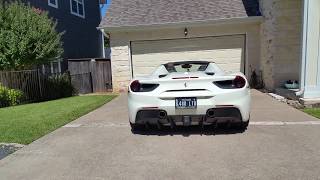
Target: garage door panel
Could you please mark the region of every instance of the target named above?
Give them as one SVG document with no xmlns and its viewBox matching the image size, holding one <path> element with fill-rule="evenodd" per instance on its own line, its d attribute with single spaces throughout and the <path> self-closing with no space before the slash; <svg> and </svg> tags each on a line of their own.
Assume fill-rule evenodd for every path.
<svg viewBox="0 0 320 180">
<path fill-rule="evenodd" d="M 213 37 L 200 38 L 190 39 L 167 40 L 151 41 L 136 41 L 131 43 L 135 47 L 134 54 L 145 54 L 151 53 L 174 52 L 181 52 L 186 50 L 191 51 L 207 50 L 218 49 L 229 49 L 238 48 L 243 46 L 244 39 L 244 35 L 240 35 L 236 36 Z M 164 45 L 165 42 L 165 47 Z"/>
<path fill-rule="evenodd" d="M 216 62 L 220 67 L 226 71 L 237 72 L 243 69 L 244 53 L 244 35 L 235 35 L 237 36 L 214 37 L 205 38 L 187 39 L 170 40 L 148 41 L 131 42 L 132 60 L 132 66 L 133 76 L 137 76 L 146 75 L 150 74 L 155 68 L 161 64 L 174 61 L 191 60 L 203 60 Z"/>
</svg>

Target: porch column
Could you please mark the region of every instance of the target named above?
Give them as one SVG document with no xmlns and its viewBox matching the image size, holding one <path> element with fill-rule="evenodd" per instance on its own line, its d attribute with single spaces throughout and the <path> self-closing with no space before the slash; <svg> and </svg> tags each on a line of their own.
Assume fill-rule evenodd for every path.
<svg viewBox="0 0 320 180">
<path fill-rule="evenodd" d="M 320 101 L 320 49 L 319 51 L 320 45 L 320 0 L 304 0 L 304 12 L 303 35 L 303 40 L 302 53 L 300 82 L 301 86 L 301 96 L 304 101 Z"/>
</svg>

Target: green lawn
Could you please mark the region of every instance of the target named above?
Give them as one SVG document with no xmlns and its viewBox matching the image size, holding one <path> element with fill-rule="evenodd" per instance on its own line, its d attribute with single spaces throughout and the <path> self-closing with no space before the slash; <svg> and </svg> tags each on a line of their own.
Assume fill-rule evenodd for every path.
<svg viewBox="0 0 320 180">
<path fill-rule="evenodd" d="M 320 118 L 320 108 L 307 108 L 302 110 L 304 111 L 304 112 L 309 114 L 315 117 Z"/>
<path fill-rule="evenodd" d="M 46 134 L 51 132 L 56 129 L 78 118 L 99 107 L 113 99 L 116 96 L 108 95 L 94 95 L 90 96 L 79 96 L 44 102 L 17 106 L 5 108 L 0 108 L 0 142 L 11 143 L 29 144 L 30 143 Z"/>
</svg>

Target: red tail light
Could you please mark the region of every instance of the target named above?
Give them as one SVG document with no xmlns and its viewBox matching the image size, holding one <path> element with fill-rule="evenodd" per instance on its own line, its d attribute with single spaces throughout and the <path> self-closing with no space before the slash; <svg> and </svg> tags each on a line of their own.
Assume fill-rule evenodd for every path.
<svg viewBox="0 0 320 180">
<path fill-rule="evenodd" d="M 130 89 L 134 92 L 139 92 L 141 87 L 141 85 L 139 81 L 137 80 L 133 81 L 130 85 Z"/>
<path fill-rule="evenodd" d="M 141 83 L 137 80 L 133 81 L 130 85 L 130 87 L 131 91 L 136 92 L 150 92 L 156 89 L 159 85 L 160 84 L 151 84 Z"/>
<path fill-rule="evenodd" d="M 236 76 L 234 80 L 233 79 L 233 84 L 235 88 L 243 88 L 246 84 L 246 80 L 241 76 Z"/>
<path fill-rule="evenodd" d="M 243 88 L 246 84 L 246 80 L 241 76 L 237 76 L 232 80 L 217 81 L 213 82 L 213 83 L 220 88 L 225 89 L 230 89 Z"/>
</svg>

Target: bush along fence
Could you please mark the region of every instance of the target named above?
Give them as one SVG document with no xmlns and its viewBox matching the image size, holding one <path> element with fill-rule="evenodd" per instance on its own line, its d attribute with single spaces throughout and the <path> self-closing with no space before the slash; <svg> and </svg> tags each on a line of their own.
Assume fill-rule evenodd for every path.
<svg viewBox="0 0 320 180">
<path fill-rule="evenodd" d="M 23 92 L 19 90 L 12 89 L 5 87 L 1 84 L 0 85 L 0 107 L 4 107 L 16 105 L 21 103 L 23 99 Z"/>
<path fill-rule="evenodd" d="M 52 74 L 50 75 L 41 73 L 41 70 L 25 70 L 23 71 L 0 71 L 0 107 L 4 107 L 18 104 L 22 103 L 37 102 L 51 100 L 66 97 L 73 96 L 76 92 L 74 88 L 71 83 L 71 77 L 69 73 L 60 74 Z"/>
</svg>

